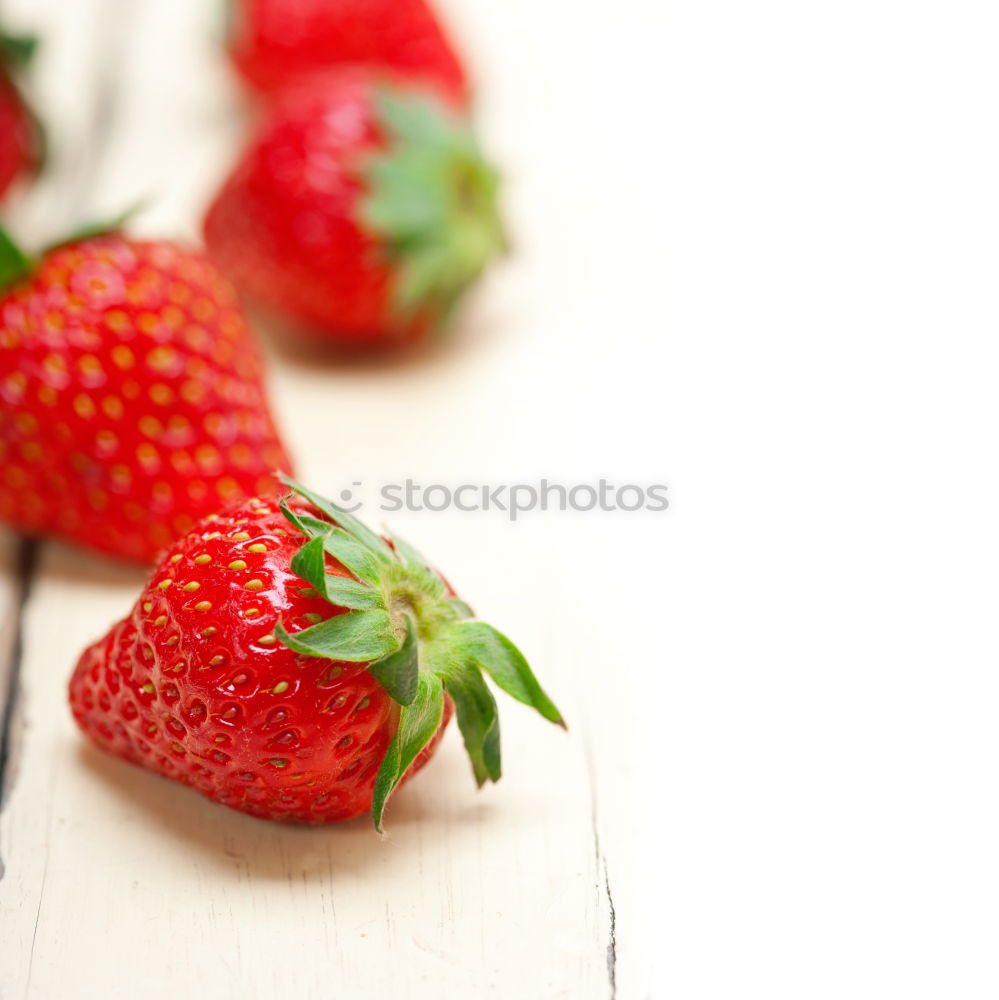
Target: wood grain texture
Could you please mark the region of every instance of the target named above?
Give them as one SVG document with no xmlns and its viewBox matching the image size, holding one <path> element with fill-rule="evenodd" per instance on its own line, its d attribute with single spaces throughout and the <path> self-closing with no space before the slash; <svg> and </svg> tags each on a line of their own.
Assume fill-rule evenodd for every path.
<svg viewBox="0 0 999 1000">
<path fill-rule="evenodd" d="M 505 777 L 499 785 L 476 794 L 457 732 L 450 732 L 434 762 L 392 802 L 385 842 L 362 820 L 322 830 L 288 828 L 243 817 L 98 752 L 81 741 L 66 708 L 65 683 L 79 651 L 129 609 L 143 575 L 52 543 L 40 545 L 37 571 L 17 570 L 19 543 L 7 537 L 0 574 L 0 692 L 9 691 L 12 668 L 18 664 L 23 737 L 0 815 L 0 852 L 7 867 L 0 884 L 0 996 L 6 998 L 223 996 L 589 998 L 645 996 L 629 870 L 630 730 L 621 678 L 607 689 L 607 669 L 623 655 L 613 630 L 595 630 L 587 577 L 620 560 L 614 531 L 579 517 L 512 524 L 500 516 L 404 513 L 392 517 L 392 527 L 432 553 L 466 597 L 522 645 L 571 722 L 568 737 L 508 700 L 502 706 Z M 487 5 L 448 5 L 463 39 L 483 52 L 483 125 L 507 165 L 509 211 L 517 240 L 526 248 L 485 283 L 449 347 L 413 363 L 339 366 L 270 332 L 266 340 L 275 405 L 304 480 L 332 492 L 356 482 L 367 499 L 385 482 L 518 482 L 553 470 L 593 475 L 592 389 L 608 371 L 598 355 L 603 329 L 555 307 L 552 289 L 570 290 L 587 260 L 559 260 L 550 249 L 567 210 L 537 178 L 539 121 L 521 114 L 532 98 L 495 53 L 515 44 L 529 7 L 515 4 L 507 21 Z M 244 122 L 236 93 L 217 52 L 218 8 L 204 0 L 8 0 L 2 13 L 18 27 L 37 27 L 47 39 L 35 86 L 56 138 L 54 168 L 18 209 L 14 223 L 28 237 L 44 239 L 81 220 L 151 196 L 136 229 L 147 234 L 195 238 L 202 210 L 236 148 Z M 566 352 L 589 359 L 566 376 Z M 595 463 L 621 454 L 602 447 Z M 23 616 L 15 613 L 30 578 Z"/>
</svg>

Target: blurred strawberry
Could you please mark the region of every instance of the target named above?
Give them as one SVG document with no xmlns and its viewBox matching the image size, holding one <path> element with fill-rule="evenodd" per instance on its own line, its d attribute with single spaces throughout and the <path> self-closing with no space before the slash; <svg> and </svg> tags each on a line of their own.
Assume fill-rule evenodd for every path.
<svg viewBox="0 0 999 1000">
<path fill-rule="evenodd" d="M 41 128 L 14 82 L 14 75 L 29 64 L 38 46 L 34 38 L 0 34 L 0 198 L 4 195 L 18 177 L 38 170 L 42 164 L 44 144 Z"/>
<path fill-rule="evenodd" d="M 247 150 L 210 208 L 205 221 L 206 246 L 216 263 L 247 297 L 340 343 L 384 346 L 414 339 L 441 324 L 504 242 L 496 204 L 498 176 L 482 155 L 467 117 L 433 93 L 357 68 L 327 71 L 286 90 L 268 110 Z"/>
<path fill-rule="evenodd" d="M 380 67 L 405 77 L 432 81 L 455 97 L 464 99 L 468 90 L 464 70 L 441 26 L 424 0 L 230 0 L 231 20 L 229 48 L 234 65 L 250 84 L 261 91 L 274 91 L 298 77 L 323 68 L 351 63 Z"/>
<path fill-rule="evenodd" d="M 221 504 L 277 488 L 272 471 L 289 466 L 269 413 L 263 389 L 261 359 L 232 289 L 202 254 L 167 243 L 131 240 L 119 235 L 87 236 L 47 252 L 40 261 L 31 261 L 0 229 L 0 518 L 28 535 L 55 535 L 109 554 L 144 562 Z"/>
</svg>

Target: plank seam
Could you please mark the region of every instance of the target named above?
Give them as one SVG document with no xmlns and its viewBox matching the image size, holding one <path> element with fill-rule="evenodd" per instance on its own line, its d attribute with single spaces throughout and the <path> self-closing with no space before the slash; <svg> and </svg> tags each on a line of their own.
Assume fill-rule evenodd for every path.
<svg viewBox="0 0 999 1000">
<path fill-rule="evenodd" d="M 83 146 L 73 157 L 64 152 L 63 161 L 75 160 L 78 165 L 71 178 L 62 188 L 75 206 L 83 202 L 87 193 L 93 191 L 107 158 L 120 108 L 120 62 L 115 53 L 125 51 L 124 41 L 130 32 L 132 3 L 123 8 L 116 0 L 105 0 L 103 6 L 107 15 L 102 20 L 113 28 L 102 36 L 102 58 L 99 65 L 95 98 L 90 112 L 89 125 Z M 20 679 L 25 611 L 36 574 L 41 544 L 40 540 L 23 540 L 18 555 L 17 578 L 19 590 L 15 614 L 14 637 L 8 682 L 0 722 L 0 813 L 4 807 L 13 783 L 13 762 L 17 748 L 14 733 L 20 694 Z M 0 880 L 5 870 L 0 853 Z"/>
<path fill-rule="evenodd" d="M 599 828 L 597 782 L 595 764 L 589 738 L 584 734 L 584 753 L 588 777 L 591 805 L 591 822 L 594 846 L 595 886 L 599 903 L 602 888 L 609 918 L 608 941 L 606 951 L 607 970 L 609 989 L 609 1000 L 617 1000 L 617 968 L 616 913 L 609 875 L 608 860 L 601 848 Z M 588 727 L 584 727 L 584 733 L 588 733 Z"/>
<path fill-rule="evenodd" d="M 21 688 L 20 679 L 24 647 L 24 613 L 36 574 L 39 545 L 38 541 L 25 539 L 19 545 L 15 574 L 16 586 L 16 599 L 14 607 L 14 632 L 10 651 L 9 672 L 6 689 L 3 693 L 3 710 L 0 716 L 0 813 L 7 803 L 14 778 L 14 763 L 17 747 L 15 737 L 15 729 L 21 730 L 15 723 L 18 717 Z M 0 854 L 0 880 L 4 877 L 5 867 Z"/>
<path fill-rule="evenodd" d="M 607 964 L 610 987 L 610 1000 L 616 1000 L 617 994 L 616 969 L 617 960 L 616 921 L 616 913 L 609 875 L 606 856 L 603 855 L 604 889 L 609 909 L 609 941 L 607 947 Z"/>
</svg>

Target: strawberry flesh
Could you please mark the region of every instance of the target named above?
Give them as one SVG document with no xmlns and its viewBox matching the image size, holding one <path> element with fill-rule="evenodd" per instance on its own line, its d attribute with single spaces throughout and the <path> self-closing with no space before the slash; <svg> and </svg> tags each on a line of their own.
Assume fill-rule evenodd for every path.
<svg viewBox="0 0 999 1000">
<path fill-rule="evenodd" d="M 6 77 L 0 71 L 0 198 L 4 195 L 18 177 L 32 169 L 36 161 L 36 129 L 32 119 L 18 92 Z"/>
</svg>

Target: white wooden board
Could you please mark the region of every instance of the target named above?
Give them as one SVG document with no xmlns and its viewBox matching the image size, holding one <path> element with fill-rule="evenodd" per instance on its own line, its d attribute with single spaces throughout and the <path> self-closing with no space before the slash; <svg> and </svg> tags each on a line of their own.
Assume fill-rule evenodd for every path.
<svg viewBox="0 0 999 1000">
<path fill-rule="evenodd" d="M 322 830 L 289 828 L 241 816 L 84 746 L 67 710 L 64 687 L 78 652 L 129 609 L 142 575 L 50 542 L 38 546 L 36 568 L 26 573 L 19 541 L 5 536 L 0 578 L 0 693 L 17 697 L 7 708 L 9 757 L 0 822 L 0 996 L 7 998 L 174 998 L 178 996 L 592 998 L 645 996 L 646 966 L 631 877 L 632 731 L 622 665 L 640 639 L 622 639 L 599 618 L 623 607 L 598 581 L 635 570 L 640 550 L 621 553 L 619 529 L 582 516 L 537 516 L 512 525 L 497 515 L 407 514 L 392 517 L 392 526 L 432 553 L 465 595 L 521 643 L 571 722 L 568 736 L 509 701 L 503 707 L 505 778 L 499 785 L 476 794 L 456 731 L 450 733 L 435 761 L 393 802 L 384 843 L 364 820 Z M 604 384 L 626 376 L 600 356 L 613 316 L 585 315 L 572 291 L 592 265 L 593 244 L 573 238 L 586 189 L 548 125 L 522 73 L 525 58 L 543 74 L 544 45 L 520 46 L 533 21 L 526 2 L 503 12 L 482 2 L 447 7 L 466 46 L 480 56 L 483 126 L 508 173 L 507 208 L 518 252 L 485 283 L 451 345 L 423 360 L 343 367 L 268 337 L 274 404 L 303 479 L 321 490 L 398 481 L 503 483 L 612 474 L 662 479 L 632 427 L 642 422 L 630 372 L 623 413 L 601 413 Z M 2 13 L 13 27 L 38 30 L 46 38 L 34 88 L 53 134 L 54 167 L 12 216 L 20 233 L 38 241 L 145 196 L 150 204 L 135 226 L 142 234 L 196 238 L 201 213 L 239 142 L 243 111 L 218 51 L 219 9 L 204 0 L 7 0 Z M 654 595 L 639 588 L 628 604 L 653 609 Z M 641 330 L 616 333 L 641 344 Z M 629 545 L 648 529 L 634 523 Z"/>
</svg>

